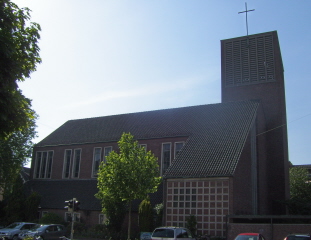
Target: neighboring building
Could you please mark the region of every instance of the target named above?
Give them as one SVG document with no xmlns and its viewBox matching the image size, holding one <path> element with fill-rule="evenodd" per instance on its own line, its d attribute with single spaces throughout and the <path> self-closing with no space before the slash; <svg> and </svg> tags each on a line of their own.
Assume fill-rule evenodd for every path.
<svg viewBox="0 0 311 240">
<path fill-rule="evenodd" d="M 117 150 L 117 143 L 123 132 L 130 132 L 140 143 L 153 152 L 158 159 L 161 174 L 164 180 L 157 193 L 151 195 L 152 204 L 164 202 L 164 225 L 185 226 L 186 218 L 191 214 L 197 217 L 198 234 L 208 234 L 212 236 L 225 236 L 226 215 L 260 215 L 285 214 L 287 209 L 278 202 L 289 198 L 286 113 L 283 68 L 277 33 L 274 31 L 221 41 L 222 69 L 222 103 L 117 115 L 68 121 L 40 142 L 34 147 L 31 171 L 31 179 L 26 185 L 33 191 L 38 191 L 42 196 L 40 207 L 43 212 L 51 211 L 67 216 L 63 202 L 74 197 L 81 201 L 79 218 L 90 225 L 100 223 L 103 218 L 100 202 L 93 196 L 97 191 L 96 173 L 100 162 L 113 150 Z"/>
</svg>

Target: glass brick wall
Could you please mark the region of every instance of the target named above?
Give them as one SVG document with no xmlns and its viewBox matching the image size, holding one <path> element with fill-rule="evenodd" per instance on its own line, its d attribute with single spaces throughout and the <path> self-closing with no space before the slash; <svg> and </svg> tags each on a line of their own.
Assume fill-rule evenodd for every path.
<svg viewBox="0 0 311 240">
<path fill-rule="evenodd" d="M 211 236 L 225 236 L 225 226 L 226 220 L 225 216 L 229 213 L 229 178 L 210 178 L 212 179 L 194 180 L 176 180 L 167 182 L 167 193 L 166 216 L 166 226 L 177 226 L 186 227 L 186 218 L 191 215 L 196 216 L 197 222 L 197 234 L 200 235 L 207 234 Z"/>
</svg>

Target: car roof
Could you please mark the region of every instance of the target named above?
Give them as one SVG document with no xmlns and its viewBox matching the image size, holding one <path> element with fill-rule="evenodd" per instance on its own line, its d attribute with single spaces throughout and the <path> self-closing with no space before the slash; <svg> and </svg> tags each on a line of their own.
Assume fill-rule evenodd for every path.
<svg viewBox="0 0 311 240">
<path fill-rule="evenodd" d="M 187 229 L 183 227 L 176 227 L 172 226 L 170 227 L 159 227 L 155 229 Z"/>
<path fill-rule="evenodd" d="M 260 233 L 241 233 L 237 235 L 255 235 L 253 236 L 257 235 L 260 235 Z"/>
<path fill-rule="evenodd" d="M 293 233 L 288 235 L 289 236 L 305 236 L 310 237 L 310 234 L 306 234 L 298 233 L 297 234 Z"/>
</svg>

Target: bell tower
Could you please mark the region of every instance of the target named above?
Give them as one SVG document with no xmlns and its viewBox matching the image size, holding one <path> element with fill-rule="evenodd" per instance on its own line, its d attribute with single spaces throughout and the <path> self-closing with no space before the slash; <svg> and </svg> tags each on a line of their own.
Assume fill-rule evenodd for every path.
<svg viewBox="0 0 311 240">
<path fill-rule="evenodd" d="M 262 132 L 256 132 L 257 143 L 262 145 L 257 147 L 258 183 L 260 185 L 260 178 L 265 176 L 268 192 L 266 201 L 273 203 L 263 214 L 285 214 L 285 209 L 281 207 L 278 201 L 283 201 L 289 197 L 288 168 L 288 147 L 287 136 L 286 113 L 285 92 L 282 60 L 277 32 L 274 31 L 223 40 L 221 42 L 221 80 L 222 102 L 249 100 L 259 100 L 261 105 L 261 116 L 256 124 L 261 124 L 266 130 Z M 262 148 L 266 153 L 261 155 Z"/>
</svg>

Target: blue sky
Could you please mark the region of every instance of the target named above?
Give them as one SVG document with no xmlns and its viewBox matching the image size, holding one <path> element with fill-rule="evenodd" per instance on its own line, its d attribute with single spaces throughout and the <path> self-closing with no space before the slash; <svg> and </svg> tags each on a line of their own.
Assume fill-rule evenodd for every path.
<svg viewBox="0 0 311 240">
<path fill-rule="evenodd" d="M 211 0 L 12 0 L 20 7 L 29 7 L 32 11 L 32 21 L 39 23 L 42 28 L 40 43 L 42 62 L 30 78 L 19 85 L 24 94 L 32 100 L 33 107 L 40 117 L 37 122 L 38 137 L 35 142 L 40 141 L 68 120 L 161 109 L 216 103 L 220 103 L 220 40 L 246 35 L 245 14 L 237 14 L 245 9 L 245 1 Z M 247 9 L 256 9 L 248 14 L 249 34 L 265 32 L 277 30 L 279 38 L 283 60 L 285 78 L 290 162 L 294 164 L 311 164 L 311 129 L 310 125 L 311 115 L 311 81 L 310 77 L 311 35 L 311 0 L 259 0 L 249 0 Z"/>
</svg>

